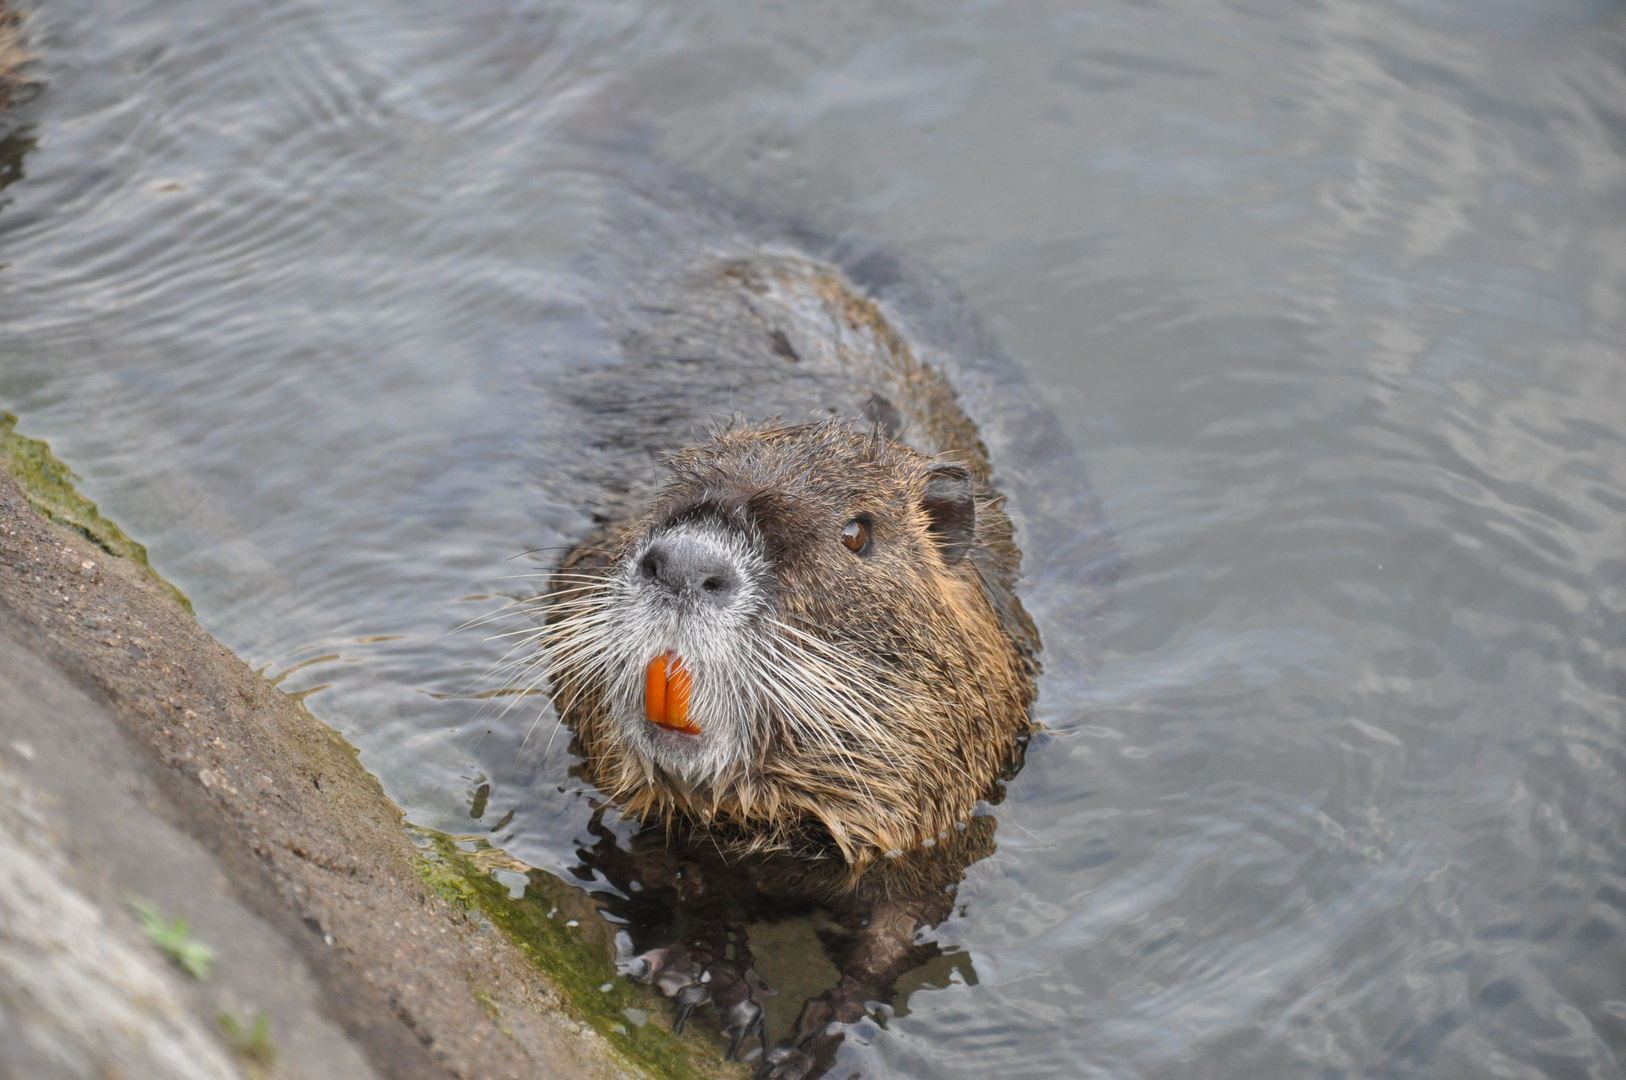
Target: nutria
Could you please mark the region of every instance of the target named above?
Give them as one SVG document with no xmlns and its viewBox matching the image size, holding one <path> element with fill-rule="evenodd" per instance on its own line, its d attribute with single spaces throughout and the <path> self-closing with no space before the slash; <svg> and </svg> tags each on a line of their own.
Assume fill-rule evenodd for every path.
<svg viewBox="0 0 1626 1080">
<path fill-rule="evenodd" d="M 753 244 L 736 236 L 681 263 L 612 277 L 626 297 L 610 321 L 620 356 L 559 389 L 586 421 L 569 467 L 599 526 L 560 561 L 545 595 L 527 679 L 546 686 L 581 758 L 578 772 L 645 827 L 628 848 L 604 830 L 589 865 L 614 887 L 603 899 L 628 925 L 621 970 L 678 998 L 678 1026 L 697 1005 L 715 1002 L 734 1057 L 750 1032 L 764 1040 L 763 1076 L 805 1077 L 830 1067 L 847 1026 L 890 997 L 897 977 L 937 951 L 917 934 L 946 918 L 965 867 L 992 851 L 992 819 L 973 813 L 1019 768 L 1031 723 L 1039 639 L 1015 592 L 1020 558 L 984 446 L 950 383 L 846 268 L 787 242 Z M 761 1001 L 772 991 L 754 969 L 743 924 L 815 904 L 833 913 L 846 933 L 835 945 L 841 984 L 807 1002 L 791 1036 L 769 1053 Z"/>
</svg>

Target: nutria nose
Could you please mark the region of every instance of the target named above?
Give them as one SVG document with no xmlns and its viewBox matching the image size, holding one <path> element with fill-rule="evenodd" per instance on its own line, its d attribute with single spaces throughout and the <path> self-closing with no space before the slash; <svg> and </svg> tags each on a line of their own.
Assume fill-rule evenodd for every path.
<svg viewBox="0 0 1626 1080">
<path fill-rule="evenodd" d="M 643 580 L 679 597 L 695 598 L 720 608 L 729 607 L 741 596 L 743 577 L 727 553 L 699 538 L 680 534 L 662 537 L 653 541 L 639 562 L 639 573 Z"/>
</svg>

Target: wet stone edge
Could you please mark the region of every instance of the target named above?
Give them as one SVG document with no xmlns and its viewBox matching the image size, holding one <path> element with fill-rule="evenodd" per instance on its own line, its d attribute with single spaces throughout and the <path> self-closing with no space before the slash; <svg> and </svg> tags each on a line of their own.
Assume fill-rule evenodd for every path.
<svg viewBox="0 0 1626 1080">
<path fill-rule="evenodd" d="M 720 1060 L 725 1043 L 710 1012 L 699 1014 L 682 1036 L 672 1033 L 672 1005 L 655 991 L 621 978 L 614 969 L 614 927 L 604 921 L 588 894 L 546 872 L 524 865 L 480 837 L 456 837 L 412 825 L 406 828 L 418 848 L 417 869 L 424 881 L 444 899 L 488 918 L 537 968 L 549 976 L 564 997 L 573 1018 L 597 1031 L 614 1049 L 633 1062 L 671 1080 L 698 1080 L 751 1075 L 749 1066 Z M 501 869 L 525 876 L 523 896 L 496 877 Z"/>
<path fill-rule="evenodd" d="M 308 712 L 303 702 L 278 690 L 271 696 L 296 709 L 330 749 L 315 752 L 293 731 L 262 749 L 283 758 L 278 772 L 291 777 L 324 771 L 346 790 L 341 803 L 362 812 L 373 802 L 404 831 L 413 869 L 426 889 L 448 905 L 446 914 L 457 923 L 488 923 L 528 966 L 543 974 L 556 992 L 545 994 L 566 1024 L 610 1052 L 606 1064 L 617 1074 L 635 1073 L 672 1080 L 749 1076 L 749 1066 L 722 1061 L 723 1042 L 710 1023 L 694 1025 L 680 1037 L 671 1033 L 671 1005 L 653 991 L 618 978 L 613 968 L 614 932 L 583 890 L 516 860 L 482 840 L 450 836 L 407 824 L 347 741 Z M 75 474 L 53 455 L 45 442 L 16 433 L 17 418 L 0 412 L 0 463 L 41 518 L 115 558 L 93 573 L 94 588 L 113 588 L 120 578 L 162 605 L 166 601 L 184 609 L 186 615 L 147 614 L 185 623 L 185 633 L 236 662 L 231 677 L 261 685 L 232 704 L 234 714 L 273 687 L 196 625 L 185 596 L 148 566 L 146 551 L 74 489 Z M 82 664 L 90 681 L 101 684 L 131 712 L 158 715 L 161 736 L 173 739 L 194 715 L 177 700 L 147 701 L 161 681 L 145 671 L 180 672 L 198 664 L 197 653 L 165 647 L 175 630 L 152 626 L 140 655 L 119 653 L 122 671 L 110 669 L 78 639 L 106 635 L 90 621 L 28 601 L 31 593 L 44 592 L 52 567 L 19 561 L 9 603 L 43 631 L 60 658 Z M 212 804 L 222 819 L 211 827 L 219 837 L 242 832 L 242 807 L 230 804 L 248 795 L 233 786 L 229 771 L 170 759 L 161 750 L 158 756 L 191 789 L 189 808 Z M 244 835 L 254 855 L 280 865 L 290 851 L 304 867 L 332 871 L 349 860 L 342 843 L 365 843 L 368 829 L 360 828 L 320 856 L 285 843 L 274 861 L 259 839 Z M 480 992 L 477 978 L 468 980 L 471 997 L 518 1049 L 519 1044 L 494 994 Z M 75 544 L 60 532 L 53 541 L 47 531 L 38 539 L 67 553 Z M 246 869 L 241 852 L 221 860 L 228 876 Z M 132 717 L 132 733 L 151 743 L 151 724 Z M 390 851 L 357 852 L 355 862 L 391 860 Z M 495 875 L 502 870 L 509 881 L 524 875 L 522 896 Z M 324 932 L 328 947 L 365 949 Z M 289 877 L 285 899 L 309 893 Z M 251 892 L 265 883 L 245 877 L 239 888 Z M 480 962 L 471 955 L 462 966 L 475 971 Z M 380 895 L 380 918 L 393 898 Z M 353 776 L 332 777 L 336 765 Z M 349 869 L 352 885 L 366 879 Z M 244 730 L 241 737 L 252 742 L 257 734 Z M 313 818 L 304 827 L 322 826 Z"/>
</svg>

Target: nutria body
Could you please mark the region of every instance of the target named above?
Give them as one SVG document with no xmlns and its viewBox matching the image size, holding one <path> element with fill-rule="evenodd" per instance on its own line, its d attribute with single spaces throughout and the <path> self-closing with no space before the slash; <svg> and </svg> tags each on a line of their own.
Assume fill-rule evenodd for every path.
<svg viewBox="0 0 1626 1080">
<path fill-rule="evenodd" d="M 765 985 L 753 969 L 743 924 L 816 903 L 835 914 L 846 935 L 834 948 L 842 983 L 808 1003 L 789 1040 L 767 1056 L 763 1075 L 801 1078 L 829 1067 L 848 1025 L 891 994 L 896 977 L 936 953 L 916 935 L 946 917 L 966 866 L 992 851 L 992 820 L 974 813 L 1019 766 L 1031 723 L 1039 639 L 1016 594 L 1020 557 L 985 448 L 951 384 L 849 271 L 781 234 L 766 243 L 713 216 L 725 243 L 659 245 L 683 254 L 654 266 L 614 265 L 605 283 L 623 299 L 606 317 L 620 355 L 561 389 L 587 420 L 570 468 L 598 527 L 562 560 L 549 586 L 530 679 L 546 686 L 582 760 L 578 771 L 645 827 L 628 848 L 609 836 L 586 858 L 616 889 L 605 897 L 635 931 L 622 967 L 679 998 L 679 1023 L 700 1003 L 716 1002 L 736 1053 L 747 1032 L 761 1033 Z M 667 203 L 652 220 L 692 222 L 705 214 Z"/>
</svg>

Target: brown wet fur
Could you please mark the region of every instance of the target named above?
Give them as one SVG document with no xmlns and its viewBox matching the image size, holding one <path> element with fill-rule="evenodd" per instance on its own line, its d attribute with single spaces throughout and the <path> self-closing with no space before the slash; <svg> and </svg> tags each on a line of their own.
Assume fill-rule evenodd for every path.
<svg viewBox="0 0 1626 1080">
<path fill-rule="evenodd" d="M 1017 557 L 1008 520 L 985 484 L 978 493 L 976 542 L 969 556 L 950 563 L 939 552 L 922 499 L 934 460 L 853 425 L 737 428 L 674 458 L 669 483 L 642 518 L 620 531 L 608 552 L 591 557 L 606 572 L 655 527 L 697 515 L 720 515 L 759 535 L 775 569 L 775 605 L 780 618 L 882 674 L 894 704 L 880 716 L 885 741 L 854 738 L 837 745 L 811 739 L 778 717 L 761 717 L 765 730 L 750 770 L 715 787 L 692 788 L 628 752 L 595 689 L 565 680 L 556 689 L 589 779 L 635 816 L 704 822 L 716 840 L 737 851 L 778 851 L 839 860 L 855 872 L 877 858 L 925 849 L 949 838 L 1010 764 L 1019 738 L 1027 734 L 1034 689 L 1034 632 L 1011 591 Z M 839 529 L 854 518 L 867 521 L 872 536 L 867 554 L 855 555 L 840 545 Z"/>
</svg>

